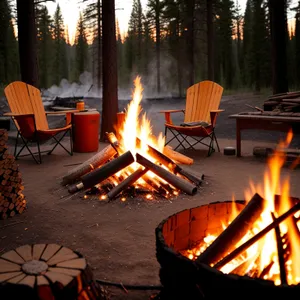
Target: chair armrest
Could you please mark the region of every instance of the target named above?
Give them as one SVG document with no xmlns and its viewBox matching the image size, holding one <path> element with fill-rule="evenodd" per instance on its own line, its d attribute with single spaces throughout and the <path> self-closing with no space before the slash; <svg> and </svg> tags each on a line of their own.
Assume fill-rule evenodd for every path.
<svg viewBox="0 0 300 300">
<path fill-rule="evenodd" d="M 223 110 L 211 110 L 210 113 L 211 123 L 213 127 L 215 127 L 217 116 L 219 113 L 225 111 Z"/>
<path fill-rule="evenodd" d="M 209 112 L 219 113 L 225 111 L 224 109 L 221 109 L 217 110 L 212 110 Z"/>
<path fill-rule="evenodd" d="M 66 117 L 66 126 L 67 126 L 72 123 L 72 114 L 75 113 L 79 112 L 79 110 L 67 110 L 63 111 L 51 111 L 45 112 L 47 116 L 48 115 L 52 116 L 54 115 L 58 116 L 59 115 L 65 115 Z"/>
<path fill-rule="evenodd" d="M 78 110 L 68 110 L 64 111 L 48 111 L 44 112 L 47 114 L 45 115 L 62 115 L 70 113 L 76 113 L 80 111 Z"/>
<path fill-rule="evenodd" d="M 35 115 L 30 113 L 26 114 L 22 114 L 18 113 L 6 112 L 8 113 L 4 113 L 3 116 L 14 117 L 29 116 L 33 116 Z"/>
<path fill-rule="evenodd" d="M 170 112 L 168 113 L 182 112 L 184 113 L 185 111 L 185 109 L 177 109 L 173 110 L 162 110 L 158 112 L 163 113 Z"/>
<path fill-rule="evenodd" d="M 158 112 L 166 114 L 165 115 L 165 122 L 169 124 L 173 124 L 171 117 L 171 113 L 174 113 L 181 112 L 185 113 L 185 109 L 178 109 L 174 110 L 163 110 Z"/>
</svg>

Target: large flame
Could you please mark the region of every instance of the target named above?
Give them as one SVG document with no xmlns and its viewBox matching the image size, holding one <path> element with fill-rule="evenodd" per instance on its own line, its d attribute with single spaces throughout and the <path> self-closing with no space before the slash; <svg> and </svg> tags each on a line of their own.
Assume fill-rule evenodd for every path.
<svg viewBox="0 0 300 300">
<path fill-rule="evenodd" d="M 148 153 L 147 154 L 148 149 L 147 144 L 162 152 L 164 147 L 165 141 L 165 137 L 160 133 L 158 137 L 153 136 L 152 131 L 152 127 L 150 121 L 147 117 L 145 112 L 141 117 L 142 108 L 140 104 L 142 100 L 142 94 L 143 90 L 141 82 L 141 77 L 138 75 L 134 81 L 134 86 L 135 88 L 133 92 L 132 100 L 129 104 L 126 110 L 125 122 L 118 130 L 122 138 L 120 142 L 122 147 L 124 151 L 131 151 L 134 156 L 137 151 L 145 157 L 149 158 Z M 141 145 L 137 146 L 136 140 L 137 136 L 141 141 Z"/>
<path fill-rule="evenodd" d="M 254 223 L 252 228 L 241 240 L 235 247 L 237 247 L 263 229 L 273 221 L 271 212 L 277 217 L 290 209 L 293 205 L 289 192 L 290 185 L 288 176 L 281 181 L 281 170 L 286 160 L 286 156 L 284 150 L 290 145 L 293 135 L 291 130 L 287 135 L 286 140 L 280 142 L 273 155 L 268 159 L 267 168 L 264 174 L 264 181 L 263 186 L 256 185 L 250 180 L 250 188 L 245 191 L 245 199 L 247 203 L 255 193 L 259 193 L 266 201 L 266 205 L 260 218 Z M 275 231 L 273 229 L 261 239 L 246 250 L 245 253 L 224 266 L 221 270 L 225 273 L 229 273 L 234 272 L 238 266 L 246 265 L 245 274 L 260 274 L 265 279 L 273 280 L 277 286 L 281 284 L 279 263 L 277 251 L 277 245 Z M 285 266 L 287 273 L 287 278 L 288 284 L 296 284 L 300 283 L 300 237 L 299 231 L 295 217 L 290 217 L 280 224 L 280 231 L 284 241 L 289 241 L 289 259 L 285 261 Z M 209 234 L 200 245 L 190 250 L 183 254 L 192 259 L 196 259 L 217 237 Z M 280 195 L 279 204 L 275 211 L 275 195 Z M 233 208 L 230 219 L 232 220 L 237 216 L 238 212 Z M 286 243 L 283 248 L 286 249 L 287 245 Z M 264 270 L 268 270 L 265 275 Z"/>
</svg>

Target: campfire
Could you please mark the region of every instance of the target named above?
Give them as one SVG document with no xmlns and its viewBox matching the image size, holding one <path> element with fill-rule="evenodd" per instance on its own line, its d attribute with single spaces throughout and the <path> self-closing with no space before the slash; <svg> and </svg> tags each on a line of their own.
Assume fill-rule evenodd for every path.
<svg viewBox="0 0 300 300">
<path fill-rule="evenodd" d="M 69 172 L 63 179 L 63 184 L 68 186 L 69 193 L 75 193 L 81 190 L 86 190 L 85 198 L 89 194 L 98 195 L 101 200 L 109 199 L 112 200 L 121 195 L 121 200 L 125 201 L 128 195 L 135 195 L 138 193 L 144 193 L 147 199 L 153 199 L 155 194 L 166 198 L 177 195 L 182 192 L 193 196 L 197 191 L 197 187 L 202 183 L 203 175 L 198 177 L 183 169 L 179 164 L 192 164 L 193 160 L 173 150 L 169 147 L 165 147 L 165 137 L 160 133 L 158 137 L 152 135 L 152 128 L 150 120 L 147 118 L 146 113 L 142 113 L 141 103 L 143 90 L 140 77 L 137 77 L 134 81 L 135 88 L 133 92 L 133 98 L 124 113 L 119 113 L 117 123 L 115 127 L 116 135 L 112 132 L 106 134 L 109 145 L 90 159 Z"/>
<path fill-rule="evenodd" d="M 257 289 L 267 289 L 270 297 L 284 291 L 286 297 L 296 289 L 300 290 L 300 199 L 291 197 L 289 191 L 290 186 L 288 177 L 281 180 L 281 169 L 285 163 L 285 156 L 281 149 L 287 148 L 292 139 L 292 132 L 289 132 L 285 141 L 280 142 L 274 155 L 268 160 L 268 167 L 264 175 L 264 186 L 255 186 L 251 181 L 250 188 L 245 193 L 245 201 L 228 201 L 215 203 L 183 211 L 164 220 L 156 229 L 157 245 L 157 258 L 161 266 L 160 276 L 162 284 L 168 289 L 168 298 L 171 294 L 174 299 L 181 299 L 178 295 L 193 299 L 215 299 L 217 291 L 241 288 L 246 295 L 257 296 Z M 238 290 L 223 297 L 237 298 L 241 296 Z M 296 161 L 290 167 L 295 168 Z"/>
<path fill-rule="evenodd" d="M 267 170 L 264 177 L 264 187 L 256 186 L 252 183 L 249 191 L 246 191 L 246 198 L 247 205 L 242 212 L 238 213 L 238 209 L 234 209 L 228 224 L 224 224 L 224 231 L 218 236 L 208 234 L 199 245 L 182 253 L 189 258 L 193 260 L 211 265 L 225 273 L 231 273 L 241 275 L 249 275 L 252 277 L 259 277 L 274 281 L 275 285 L 286 284 L 298 284 L 300 281 L 300 253 L 299 249 L 300 245 L 300 236 L 298 220 L 300 208 L 300 203 L 298 199 L 294 199 L 289 196 L 289 182 L 287 177 L 281 185 L 280 178 L 280 172 L 281 168 L 285 162 L 285 158 L 280 149 L 287 148 L 292 139 L 292 132 L 289 132 L 286 140 L 279 144 L 277 153 L 269 160 Z"/>
</svg>

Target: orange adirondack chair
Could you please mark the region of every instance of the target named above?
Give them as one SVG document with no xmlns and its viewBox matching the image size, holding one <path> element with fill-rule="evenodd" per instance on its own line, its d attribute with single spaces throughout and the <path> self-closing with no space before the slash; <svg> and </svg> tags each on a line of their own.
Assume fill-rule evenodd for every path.
<svg viewBox="0 0 300 300">
<path fill-rule="evenodd" d="M 14 152 L 16 158 L 23 156 L 31 155 L 37 164 L 42 163 L 41 153 L 45 152 L 52 153 L 55 148 L 59 145 L 69 154 L 73 156 L 72 132 L 71 117 L 71 113 L 77 112 L 75 110 L 60 112 L 46 112 L 41 97 L 40 90 L 30 85 L 20 81 L 15 81 L 7 86 L 4 90 L 5 95 L 9 105 L 11 112 L 3 114 L 12 117 L 17 129 L 17 135 Z M 61 128 L 49 129 L 47 118 L 47 115 L 63 114 L 61 113 L 66 113 L 66 125 Z M 40 151 L 40 144 L 50 139 L 53 138 L 56 142 L 52 149 L 47 151 Z M 70 151 L 61 144 L 62 139 L 65 137 L 67 133 L 70 133 Z M 29 143 L 36 143 L 38 150 L 38 152 L 33 153 L 29 147 Z M 17 152 L 19 136 L 21 137 L 23 144 L 20 150 Z M 24 149 L 28 150 L 29 154 L 20 155 Z M 57 135 L 61 133 L 63 133 L 58 139 Z M 37 153 L 39 157 L 35 157 Z"/>
<path fill-rule="evenodd" d="M 214 146 L 215 141 L 219 152 L 220 150 L 214 130 L 218 113 L 222 112 L 219 107 L 223 91 L 223 87 L 212 81 L 202 81 L 192 86 L 187 89 L 185 110 L 164 110 L 160 112 L 165 114 L 165 127 L 166 145 L 175 140 L 177 140 L 178 144 L 174 150 L 175 150 L 181 146 L 185 149 L 195 148 L 193 147 L 199 143 L 208 147 L 208 156 L 215 151 Z M 179 112 L 184 112 L 184 123 L 177 125 L 173 124 L 171 117 L 171 113 L 176 113 Z M 167 142 L 167 135 L 168 131 L 172 134 L 172 138 Z M 208 145 L 202 141 L 207 138 L 211 139 Z M 185 142 L 189 146 L 185 147 Z"/>
</svg>

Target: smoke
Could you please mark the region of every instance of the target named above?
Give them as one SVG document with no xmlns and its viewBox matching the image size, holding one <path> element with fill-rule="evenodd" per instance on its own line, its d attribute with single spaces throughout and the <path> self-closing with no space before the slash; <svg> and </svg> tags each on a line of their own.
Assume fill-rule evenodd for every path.
<svg viewBox="0 0 300 300">
<path fill-rule="evenodd" d="M 161 53 L 160 62 L 160 91 L 158 94 L 157 83 L 157 70 L 156 59 L 152 59 L 148 65 L 148 74 L 142 77 L 142 83 L 144 87 L 144 98 L 148 98 L 150 99 L 172 97 L 174 94 L 174 82 L 176 85 L 176 76 L 174 79 L 174 75 L 177 72 L 174 72 L 174 68 L 176 68 L 176 64 L 174 59 L 165 53 Z"/>
<path fill-rule="evenodd" d="M 79 82 L 77 83 L 75 82 L 71 83 L 66 79 L 62 79 L 59 85 L 60 86 L 54 85 L 48 89 L 43 91 L 43 95 L 51 95 L 54 97 L 58 96 L 59 97 L 100 97 L 102 96 L 102 92 L 97 89 L 93 87 L 93 82 L 91 73 L 85 71 L 85 72 L 80 75 L 79 78 Z"/>
</svg>

